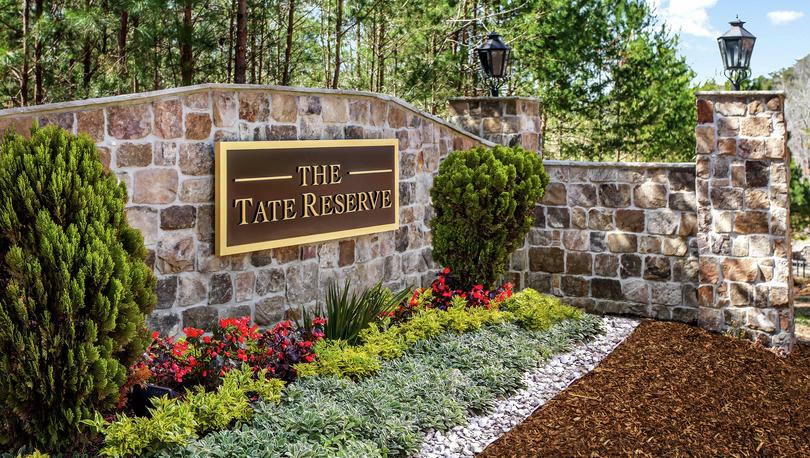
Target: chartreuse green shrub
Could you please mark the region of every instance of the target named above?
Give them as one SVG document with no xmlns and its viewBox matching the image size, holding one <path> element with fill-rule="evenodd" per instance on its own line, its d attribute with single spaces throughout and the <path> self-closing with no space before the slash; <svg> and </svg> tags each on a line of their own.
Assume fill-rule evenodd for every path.
<svg viewBox="0 0 810 458">
<path fill-rule="evenodd" d="M 318 376 L 300 379 L 286 388 L 280 403 L 259 403 L 251 423 L 234 430 L 217 432 L 179 447 L 167 450 L 161 455 L 187 457 L 210 456 L 255 456 L 258 450 L 262 456 L 317 457 L 352 456 L 374 457 L 411 455 L 419 449 L 423 432 L 429 429 L 445 431 L 465 423 L 468 414 L 488 411 L 499 397 L 505 396 L 522 387 L 524 372 L 542 364 L 550 355 L 567 350 L 576 342 L 599 333 L 599 318 L 587 315 L 578 320 L 565 320 L 544 331 L 529 330 L 512 323 L 484 326 L 476 331 L 464 333 L 444 332 L 434 338 L 417 341 L 398 358 L 383 362 L 377 374 L 357 381 L 342 378 Z"/>
<path fill-rule="evenodd" d="M 316 358 L 314 362 L 295 365 L 299 377 L 309 377 L 317 375 L 343 377 L 358 380 L 377 372 L 384 361 L 399 357 L 409 348 L 418 342 L 441 335 L 446 332 L 463 333 L 476 331 L 486 325 L 495 325 L 508 322 L 514 322 L 527 329 L 536 331 L 545 330 L 565 319 L 582 319 L 583 313 L 577 309 L 563 304 L 555 297 L 541 294 L 531 289 L 526 289 L 503 301 L 500 308 L 466 307 L 466 301 L 458 295 L 452 298 L 450 307 L 445 311 L 433 308 L 419 308 L 408 321 L 388 327 L 373 324 L 360 333 L 358 345 L 350 345 L 344 341 L 322 340 L 315 345 Z"/>
<path fill-rule="evenodd" d="M 433 241 L 433 257 L 440 264 L 448 267 L 463 288 L 479 283 L 489 288 L 502 276 L 510 253 L 524 243 L 524 239 L 533 222 L 535 204 L 542 198 L 549 179 L 538 154 L 516 147 L 495 146 L 494 148 L 478 147 L 465 151 L 453 151 L 441 164 L 431 190 L 431 194 L 435 215 L 431 222 Z"/>
<path fill-rule="evenodd" d="M 172 445 L 182 445 L 208 432 L 221 430 L 233 425 L 243 424 L 252 418 L 253 410 L 248 401 L 248 396 L 255 394 L 265 401 L 271 403 L 279 401 L 284 382 L 278 379 L 270 379 L 266 377 L 266 369 L 255 375 L 249 366 L 243 365 L 241 369 L 232 370 L 225 374 L 222 385 L 212 392 L 206 392 L 200 387 L 187 395 L 184 400 L 170 399 L 165 397 L 156 399 L 154 407 L 150 409 L 151 417 L 132 417 L 120 414 L 113 422 L 107 422 L 98 413 L 93 420 L 84 421 L 104 435 L 104 447 L 101 451 L 101 455 L 115 457 L 136 456 Z"/>
<path fill-rule="evenodd" d="M 518 324 L 526 329 L 537 330 L 547 329 L 557 322 L 567 319 L 580 319 L 584 313 L 579 309 L 562 304 L 558 298 L 548 295 L 544 295 L 532 289 L 526 289 L 506 299 L 500 305 L 501 309 L 511 313 Z"/>
<path fill-rule="evenodd" d="M 13 448 L 28 446 L 50 451 L 59 451 L 83 444 L 88 436 L 80 431 L 81 420 L 92 418 L 96 411 L 114 407 L 126 378 L 127 368 L 142 354 L 147 342 L 143 316 L 155 306 L 155 277 L 144 261 L 146 253 L 140 233 L 128 225 L 124 210 L 127 194 L 125 187 L 100 162 L 95 145 L 87 136 L 77 137 L 55 127 L 32 129 L 31 138 L 7 133 L 0 146 L 0 419 L 0 446 Z"/>
</svg>

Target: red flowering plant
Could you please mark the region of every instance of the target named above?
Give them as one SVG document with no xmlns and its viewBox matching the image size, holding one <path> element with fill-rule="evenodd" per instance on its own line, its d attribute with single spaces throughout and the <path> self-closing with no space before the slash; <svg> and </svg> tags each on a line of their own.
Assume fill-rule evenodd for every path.
<svg viewBox="0 0 810 458">
<path fill-rule="evenodd" d="M 419 308 L 435 308 L 446 311 L 455 295 L 466 299 L 468 307 L 484 307 L 489 309 L 493 303 L 498 303 L 512 296 L 512 284 L 508 282 L 493 290 L 489 290 L 478 284 L 463 288 L 458 286 L 458 280 L 452 276 L 449 268 L 445 267 L 431 284 L 429 288 L 420 288 L 415 290 L 410 300 L 402 304 L 395 310 L 389 314 L 396 323 L 406 320 Z"/>
<path fill-rule="evenodd" d="M 200 385 L 209 390 L 218 386 L 225 373 L 246 363 L 257 373 L 266 368 L 268 376 L 293 381 L 296 375 L 293 365 L 299 362 L 309 362 L 315 357 L 312 348 L 314 343 L 323 338 L 325 319 L 315 318 L 310 329 L 295 329 L 290 321 L 281 322 L 274 327 L 261 333 L 256 325 L 251 325 L 249 317 L 221 319 L 218 327 L 209 336 L 201 329 L 190 327 L 184 329 L 185 338 L 161 337 L 153 332 L 153 341 L 146 351 L 146 365 L 152 374 L 152 381 L 157 384 L 176 389 Z"/>
</svg>

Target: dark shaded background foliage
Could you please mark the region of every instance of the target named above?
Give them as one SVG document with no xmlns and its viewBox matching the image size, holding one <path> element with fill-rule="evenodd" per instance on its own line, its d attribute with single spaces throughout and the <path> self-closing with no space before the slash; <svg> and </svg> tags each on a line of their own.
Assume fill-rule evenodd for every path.
<svg viewBox="0 0 810 458">
<path fill-rule="evenodd" d="M 443 115 L 448 97 L 485 94 L 474 52 L 489 29 L 501 32 L 513 48 L 513 76 L 505 90 L 508 94 L 537 97 L 542 100 L 547 157 L 610 160 L 690 160 L 694 147 L 694 104 L 690 87 L 691 71 L 677 51 L 677 40 L 656 21 L 647 0 L 451 0 L 402 2 L 383 0 L 0 0 L 0 104 L 6 107 L 144 91 L 205 82 L 237 82 L 356 89 L 395 94 L 428 111 Z"/>
</svg>

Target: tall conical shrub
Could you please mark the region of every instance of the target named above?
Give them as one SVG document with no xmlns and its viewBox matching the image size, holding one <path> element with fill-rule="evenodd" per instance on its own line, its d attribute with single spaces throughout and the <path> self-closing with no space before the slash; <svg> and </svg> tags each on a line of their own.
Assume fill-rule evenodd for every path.
<svg viewBox="0 0 810 458">
<path fill-rule="evenodd" d="M 535 206 L 542 197 L 549 179 L 538 153 L 517 147 L 513 148 L 498 145 L 493 148 L 476 147 L 466 151 L 454 151 L 441 163 L 431 191 L 431 197 L 435 213 L 431 223 L 433 239 L 433 257 L 441 264 L 450 268 L 452 274 L 465 288 L 478 283 L 490 287 L 502 276 L 511 253 L 524 244 L 524 239 L 532 224 Z"/>
<path fill-rule="evenodd" d="M 100 163 L 95 145 L 88 137 L 77 137 L 55 127 L 34 128 L 30 139 L 7 133 L 0 146 L 0 429 L 0 445 L 7 447 L 33 446 L 54 452 L 74 447 L 86 439 L 80 421 L 115 404 L 129 365 L 143 352 L 147 340 L 143 316 L 153 308 L 155 277 L 144 261 L 146 253 L 140 233 L 128 226 L 124 209 L 127 189 Z"/>
</svg>

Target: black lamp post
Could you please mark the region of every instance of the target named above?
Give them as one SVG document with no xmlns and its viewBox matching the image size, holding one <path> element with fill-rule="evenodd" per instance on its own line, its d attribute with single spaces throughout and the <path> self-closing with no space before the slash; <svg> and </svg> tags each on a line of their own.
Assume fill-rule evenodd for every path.
<svg viewBox="0 0 810 458">
<path fill-rule="evenodd" d="M 492 31 L 482 45 L 476 49 L 481 66 L 487 80 L 490 90 L 490 95 L 494 97 L 498 97 L 499 89 L 504 83 L 508 76 L 507 71 L 508 60 L 511 48 L 502 40 L 502 35 Z"/>
<path fill-rule="evenodd" d="M 750 76 L 750 60 L 756 39 L 757 38 L 743 27 L 744 22 L 740 21 L 738 16 L 737 20 L 730 22 L 731 28 L 720 37 L 718 39 L 718 43 L 725 70 L 725 75 L 732 84 L 734 90 L 739 90 L 741 82 Z"/>
</svg>

